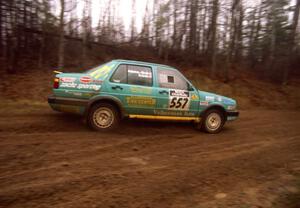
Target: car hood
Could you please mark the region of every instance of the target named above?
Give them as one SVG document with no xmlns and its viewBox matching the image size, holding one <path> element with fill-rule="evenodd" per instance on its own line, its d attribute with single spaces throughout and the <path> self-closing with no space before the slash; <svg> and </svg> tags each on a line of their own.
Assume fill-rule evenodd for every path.
<svg viewBox="0 0 300 208">
<path fill-rule="evenodd" d="M 200 96 L 200 100 L 203 101 L 207 101 L 211 103 L 220 103 L 228 105 L 236 105 L 236 101 L 234 99 L 220 95 L 214 93 L 198 90 Z"/>
</svg>

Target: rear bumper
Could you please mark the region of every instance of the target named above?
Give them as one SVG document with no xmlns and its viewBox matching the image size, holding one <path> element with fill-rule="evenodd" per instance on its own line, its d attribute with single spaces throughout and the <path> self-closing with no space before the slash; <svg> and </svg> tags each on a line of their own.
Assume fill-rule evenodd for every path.
<svg viewBox="0 0 300 208">
<path fill-rule="evenodd" d="M 88 100 L 79 99 L 71 98 L 57 97 L 53 95 L 49 95 L 51 96 L 48 96 L 48 103 L 51 104 L 60 104 L 64 105 L 81 106 L 86 106 L 88 104 Z"/>
<path fill-rule="evenodd" d="M 226 113 L 227 121 L 231 121 L 237 119 L 239 115 L 239 112 L 237 111 L 227 111 Z"/>
<path fill-rule="evenodd" d="M 73 113 L 83 115 L 88 104 L 88 100 L 78 99 L 71 98 L 57 97 L 53 95 L 52 95 L 48 97 L 48 102 L 52 109 L 56 111 L 71 113 Z"/>
</svg>

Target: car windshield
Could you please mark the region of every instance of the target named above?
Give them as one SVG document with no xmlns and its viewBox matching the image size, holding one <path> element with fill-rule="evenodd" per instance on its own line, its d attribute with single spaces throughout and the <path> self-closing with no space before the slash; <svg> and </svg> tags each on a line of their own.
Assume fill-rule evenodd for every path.
<svg viewBox="0 0 300 208">
<path fill-rule="evenodd" d="M 115 65 L 114 62 L 108 62 L 106 63 L 101 65 L 93 68 L 85 72 L 88 74 L 93 77 L 97 79 L 102 78 L 102 79 L 106 77 Z"/>
</svg>

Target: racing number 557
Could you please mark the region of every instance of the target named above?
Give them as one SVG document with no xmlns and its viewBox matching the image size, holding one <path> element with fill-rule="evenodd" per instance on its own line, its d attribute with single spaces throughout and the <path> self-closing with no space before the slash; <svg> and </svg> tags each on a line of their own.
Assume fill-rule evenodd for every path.
<svg viewBox="0 0 300 208">
<path fill-rule="evenodd" d="M 173 97 L 170 102 L 170 106 L 169 106 L 170 108 L 183 109 L 185 108 L 189 100 L 188 98 L 181 98 Z"/>
</svg>

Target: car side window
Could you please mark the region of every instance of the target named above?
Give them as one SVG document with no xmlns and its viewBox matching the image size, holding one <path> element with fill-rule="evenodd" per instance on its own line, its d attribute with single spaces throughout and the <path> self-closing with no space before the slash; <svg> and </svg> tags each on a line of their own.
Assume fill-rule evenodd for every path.
<svg viewBox="0 0 300 208">
<path fill-rule="evenodd" d="M 159 87 L 163 88 L 167 88 L 184 90 L 188 90 L 188 84 L 186 80 L 176 71 L 175 70 L 171 70 L 160 68 L 158 68 L 157 71 L 158 81 Z"/>
<path fill-rule="evenodd" d="M 152 70 L 150 67 L 133 65 L 122 64 L 118 66 L 118 67 L 112 76 L 110 80 L 112 82 L 119 83 L 123 83 L 135 85 L 152 86 Z"/>
<path fill-rule="evenodd" d="M 118 66 L 118 67 L 111 78 L 110 82 L 111 81 L 117 83 L 127 83 L 127 66 L 122 64 Z"/>
<path fill-rule="evenodd" d="M 151 86 L 152 86 L 152 71 L 150 67 L 139 66 L 133 65 L 128 65 L 128 71 L 127 69 L 128 75 L 128 84 L 138 85 Z"/>
</svg>

